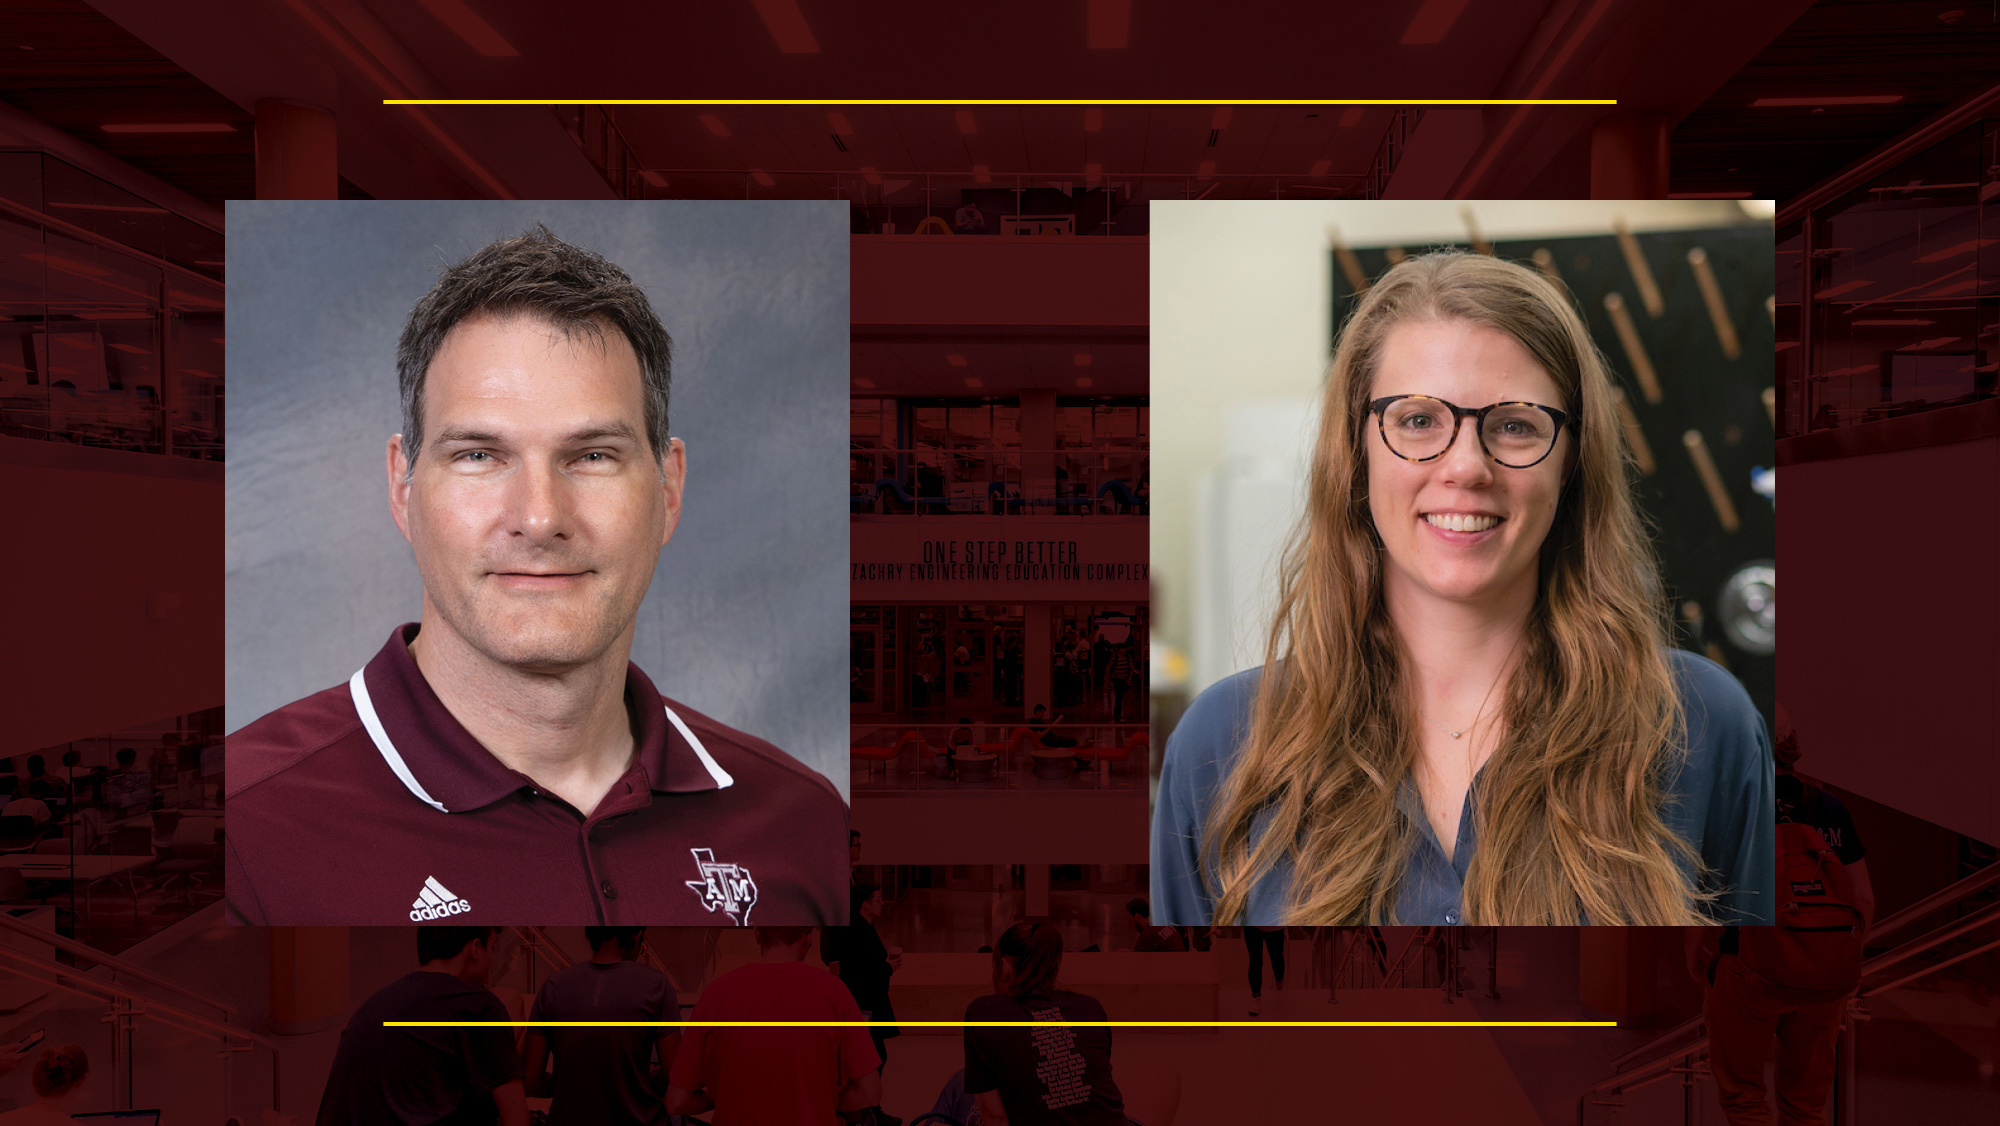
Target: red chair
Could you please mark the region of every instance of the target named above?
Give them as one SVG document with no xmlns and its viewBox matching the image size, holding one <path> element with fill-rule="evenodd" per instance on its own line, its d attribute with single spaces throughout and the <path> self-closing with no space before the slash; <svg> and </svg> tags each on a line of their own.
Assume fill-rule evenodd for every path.
<svg viewBox="0 0 2000 1126">
<path fill-rule="evenodd" d="M 1124 762 L 1133 757 L 1135 750 L 1141 759 L 1149 757 L 1149 744 L 1148 735 L 1143 732 L 1134 732 L 1119 747 L 1079 747 L 1076 752 L 1095 761 L 1101 760 L 1110 763 L 1115 770 L 1117 763 Z"/>
<path fill-rule="evenodd" d="M 909 741 L 915 738 L 915 731 L 906 732 L 893 747 L 874 745 L 855 746 L 850 749 L 852 759 L 872 764 L 880 764 L 886 781 L 889 763 L 898 758 Z"/>
</svg>

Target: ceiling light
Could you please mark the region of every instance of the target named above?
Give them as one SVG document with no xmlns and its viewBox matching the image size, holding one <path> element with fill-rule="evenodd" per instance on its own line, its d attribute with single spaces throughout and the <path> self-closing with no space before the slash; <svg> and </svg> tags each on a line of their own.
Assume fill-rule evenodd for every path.
<svg viewBox="0 0 2000 1126">
<path fill-rule="evenodd" d="M 1893 104 L 1903 100 L 1903 95 L 1858 95 L 1853 96 L 1797 97 L 1758 98 L 1749 104 L 1754 107 L 1791 107 L 1875 104 Z"/>
<path fill-rule="evenodd" d="M 753 5 L 783 54 L 819 53 L 819 47 L 795 0 L 752 0 Z"/>
<path fill-rule="evenodd" d="M 1855 320 L 1849 323 L 1854 326 L 1928 326 L 1934 324 L 1934 320 L 1913 318 L 1903 318 L 1901 319 L 1869 319 Z"/>
<path fill-rule="evenodd" d="M 107 346 L 114 349 L 133 354 L 142 355 L 152 355 L 151 350 L 127 344 L 115 342 L 109 342 Z"/>
<path fill-rule="evenodd" d="M 1084 112 L 1084 129 L 1088 132 L 1094 133 L 1102 131 L 1103 123 L 1103 111 L 1099 108 L 1087 108 Z"/>
<path fill-rule="evenodd" d="M 715 136 L 725 138 L 731 136 L 730 130 L 715 114 L 701 114 L 698 119 Z"/>
<path fill-rule="evenodd" d="M 649 169 L 640 169 L 638 175 L 653 187 L 664 188 L 668 186 L 668 181 L 660 172 Z"/>
<path fill-rule="evenodd" d="M 955 367 L 965 367 L 968 363 L 967 359 L 961 354 L 955 353 L 951 353 L 946 356 L 947 363 Z"/>
<path fill-rule="evenodd" d="M 1401 45 L 1427 45 L 1439 43 L 1449 31 L 1467 4 L 1467 0 L 1425 0 L 1400 38 Z"/>
<path fill-rule="evenodd" d="M 1089 353 L 1076 353 L 1073 358 L 1074 364 L 1079 367 L 1089 367 L 1092 363 L 1092 355 Z"/>
<path fill-rule="evenodd" d="M 422 5 L 477 52 L 488 57 L 517 57 L 521 53 L 462 0 L 419 0 Z"/>
<path fill-rule="evenodd" d="M 974 165 L 973 170 L 976 183 L 986 184 L 991 182 L 990 170 L 987 165 Z"/>
<path fill-rule="evenodd" d="M 1087 0 L 1087 46 L 1092 49 L 1117 49 L 1126 47 L 1129 40 L 1131 0 Z"/>
<path fill-rule="evenodd" d="M 50 201 L 45 205 L 51 207 L 78 210 L 159 214 L 168 214 L 167 209 L 151 206 L 119 205 Z"/>
<path fill-rule="evenodd" d="M 760 185 L 767 187 L 774 187 L 774 178 L 767 172 L 760 169 L 751 170 L 753 180 Z"/>
<path fill-rule="evenodd" d="M 851 137 L 855 135 L 853 127 L 843 113 L 831 112 L 827 114 L 827 121 L 834 134 L 843 137 Z"/>
<path fill-rule="evenodd" d="M 1211 129 L 1217 130 L 1229 127 L 1232 114 L 1232 107 L 1222 106 L 1214 110 L 1211 119 Z"/>
<path fill-rule="evenodd" d="M 1079 388 L 1090 388 L 1093 384 L 1093 378 L 1086 376 L 1080 376 L 1075 381 L 1075 385 Z"/>
<path fill-rule="evenodd" d="M 963 381 L 965 386 L 969 388 L 979 388 L 983 386 L 983 382 L 979 378 L 967 376 Z"/>
<path fill-rule="evenodd" d="M 1309 175 L 1316 177 L 1326 175 L 1330 168 L 1330 159 L 1319 159 L 1310 168 Z"/>
<path fill-rule="evenodd" d="M 114 134 L 169 134 L 224 133 L 236 131 L 236 126 L 227 123 L 211 122 L 162 122 L 158 123 L 119 123 L 102 125 L 102 131 Z"/>
<path fill-rule="evenodd" d="M 971 135 L 978 132 L 976 121 L 972 112 L 968 110 L 958 110 L 955 114 L 957 128 L 963 134 Z"/>
<path fill-rule="evenodd" d="M 1945 345 L 1958 341 L 1961 337 L 1954 336 L 1950 337 L 1943 337 L 1924 340 L 1910 346 L 1912 350 L 1928 350 L 1940 348 Z"/>
<path fill-rule="evenodd" d="M 1355 106 L 1345 109 L 1338 123 L 1340 128 L 1351 128 L 1360 122 L 1364 114 L 1364 107 Z"/>
<path fill-rule="evenodd" d="M 1211 161 L 1204 161 L 1199 164 L 1197 171 L 1197 179 L 1206 180 L 1212 177 L 1215 170 L 1215 162 Z"/>
<path fill-rule="evenodd" d="M 864 389 L 872 389 L 876 386 L 873 381 L 869 379 L 861 377 L 855 377 L 852 381 L 855 386 Z"/>
</svg>

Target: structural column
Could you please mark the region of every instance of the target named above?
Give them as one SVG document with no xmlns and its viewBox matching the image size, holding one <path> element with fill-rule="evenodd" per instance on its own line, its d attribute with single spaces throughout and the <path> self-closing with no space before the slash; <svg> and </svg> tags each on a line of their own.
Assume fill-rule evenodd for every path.
<svg viewBox="0 0 2000 1126">
<path fill-rule="evenodd" d="M 1596 122 L 1591 132 L 1591 199 L 1665 199 L 1668 191 L 1669 157 L 1669 122 L 1666 114 L 1650 111 L 1633 111 L 1610 115 Z"/>
<path fill-rule="evenodd" d="M 300 1034 L 323 1030 L 337 1024 L 349 1005 L 349 933 L 347 927 L 268 927 L 270 1015 L 272 1029 L 283 1034 Z"/>
<path fill-rule="evenodd" d="M 1626 927 L 1577 927 L 1580 945 L 1580 999 L 1583 1004 L 1621 1021 L 1637 1021 L 1652 1015 L 1657 1007 L 1656 973 L 1660 947 L 1678 938 L 1678 931 L 1672 928 Z"/>
<path fill-rule="evenodd" d="M 1024 717 L 1038 704 L 1051 707 L 1050 719 L 1054 718 L 1052 706 L 1052 678 L 1053 646 L 1050 604 L 1031 602 L 1023 606 L 1023 697 Z"/>
<path fill-rule="evenodd" d="M 1047 863 L 1032 863 L 1025 866 L 1025 898 L 1024 915 L 1029 918 L 1047 917 L 1050 913 L 1051 869 Z"/>
<path fill-rule="evenodd" d="M 337 129 L 334 115 L 319 107 L 285 99 L 261 99 L 255 106 L 256 191 L 258 199 L 338 199 Z"/>
</svg>

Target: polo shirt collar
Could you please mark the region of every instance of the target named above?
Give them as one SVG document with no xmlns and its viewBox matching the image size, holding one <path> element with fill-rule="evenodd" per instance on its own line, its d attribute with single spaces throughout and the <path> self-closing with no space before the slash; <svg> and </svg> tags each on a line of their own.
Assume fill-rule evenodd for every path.
<svg viewBox="0 0 2000 1126">
<path fill-rule="evenodd" d="M 415 622 L 397 627 L 381 651 L 349 680 L 350 693 L 361 721 L 386 764 L 411 794 L 441 812 L 466 812 L 486 807 L 522 789 L 536 786 L 531 778 L 506 766 L 481 745 L 443 705 L 420 671 L 408 647 L 420 628 Z M 638 717 L 634 769 L 642 771 L 652 792 L 687 793 L 716 790 L 733 784 L 733 778 L 716 763 L 700 740 L 662 697 L 642 671 L 628 662 L 625 702 L 630 713 Z"/>
</svg>

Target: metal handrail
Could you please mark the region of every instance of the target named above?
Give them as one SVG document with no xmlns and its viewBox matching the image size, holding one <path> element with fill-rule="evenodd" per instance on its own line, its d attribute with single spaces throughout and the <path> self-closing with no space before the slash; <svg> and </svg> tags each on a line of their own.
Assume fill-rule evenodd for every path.
<svg viewBox="0 0 2000 1126">
<path fill-rule="evenodd" d="M 1621 1095 L 1674 1074 L 1674 1063 L 1684 1060 L 1690 1069 L 1698 1059 L 1705 1059 L 1709 1040 L 1705 1034 L 1667 1052 L 1652 1055 L 1644 1063 L 1593 1086 L 1583 1094 L 1578 1116 L 1581 1122 L 1584 1106 L 1597 1105 L 1599 1095 Z M 1862 981 L 1910 960 L 1942 944 L 2000 920 L 2000 903 L 1995 904 L 1865 961 L 1860 968 Z M 1848 1004 L 1898 988 L 2000 945 L 2000 938 L 1895 979 L 1858 989 Z M 1645 1053 L 1658 1053 L 1658 1046 L 1703 1025 L 1699 1014 L 1642 1047 L 1613 1061 L 1614 1070 Z M 1908 921 L 1900 917 L 1925 904 L 1924 910 L 1935 910 L 1940 904 L 1934 895 L 1891 918 L 1899 927 Z M 1959 892 L 1959 898 L 1988 886 L 1975 878 L 1954 883 L 1953 888 L 1970 887 L 1971 892 Z"/>
<path fill-rule="evenodd" d="M 1981 869 L 1877 921 L 1869 928 L 1868 940 L 1873 941 L 1902 929 L 1913 922 L 1938 910 L 2000 885 L 2000 863 Z M 1695 1016 L 1612 1061 L 1613 1071 L 1622 1071 L 1634 1061 L 1653 1058 L 1668 1046 L 1701 1027 L 1701 1016 Z"/>
<path fill-rule="evenodd" d="M 238 1012 L 237 1007 L 205 995 L 82 943 L 0 914 L 0 928 L 19 934 L 39 944 L 47 944 L 78 957 L 87 958 L 114 971 L 216 1007 L 233 1018 Z"/>
<path fill-rule="evenodd" d="M 146 1006 L 124 1010 L 123 1015 L 149 1018 L 183 1031 L 216 1039 L 227 1049 L 233 1039 L 269 1049 L 272 1060 L 272 1112 L 281 1111 L 280 1049 L 272 1040 L 230 1022 L 214 1020 L 173 1006 L 155 997 L 77 972 L 75 967 L 43 959 L 16 948 L 0 945 L 0 971 L 45 984 L 61 991 L 99 1001 Z M 32 931 L 38 942 L 45 942 L 49 937 L 46 932 Z M 222 1005 L 210 999 L 201 998 L 209 1004 Z M 23 966 L 42 972 L 29 973 Z"/>
<path fill-rule="evenodd" d="M 1869 938 L 1874 939 L 1901 929 L 1917 919 L 1974 895 L 2000 885 L 2000 864 L 1992 864 L 1876 922 L 1870 929 Z"/>
</svg>

